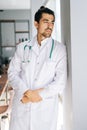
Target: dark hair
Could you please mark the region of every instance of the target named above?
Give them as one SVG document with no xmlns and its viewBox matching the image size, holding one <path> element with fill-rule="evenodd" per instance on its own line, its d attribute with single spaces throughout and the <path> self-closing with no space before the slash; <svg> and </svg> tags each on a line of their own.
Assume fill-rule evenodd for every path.
<svg viewBox="0 0 87 130">
<path fill-rule="evenodd" d="M 43 13 L 46 13 L 54 16 L 54 20 L 55 20 L 55 16 L 54 11 L 53 11 L 50 9 L 46 7 L 42 6 L 41 6 L 39 10 L 35 13 L 34 20 L 38 22 L 38 24 L 41 18 Z"/>
</svg>

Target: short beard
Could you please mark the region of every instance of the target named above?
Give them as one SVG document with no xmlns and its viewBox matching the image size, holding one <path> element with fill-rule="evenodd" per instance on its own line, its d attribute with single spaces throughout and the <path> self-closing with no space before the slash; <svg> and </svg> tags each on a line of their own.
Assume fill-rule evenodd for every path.
<svg viewBox="0 0 87 130">
<path fill-rule="evenodd" d="M 52 33 L 49 34 L 44 32 L 43 34 L 42 32 L 42 36 L 46 38 L 50 37 Z"/>
</svg>

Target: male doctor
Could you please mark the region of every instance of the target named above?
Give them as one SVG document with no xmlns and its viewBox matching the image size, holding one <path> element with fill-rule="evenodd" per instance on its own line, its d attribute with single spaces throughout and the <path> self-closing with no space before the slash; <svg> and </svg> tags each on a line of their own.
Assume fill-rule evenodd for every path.
<svg viewBox="0 0 87 130">
<path fill-rule="evenodd" d="M 14 98 L 13 100 L 11 117 L 10 126 L 10 130 L 56 130 L 57 128 L 57 121 L 58 101 L 58 94 L 62 93 L 65 87 L 66 83 L 66 79 L 67 75 L 66 70 L 66 50 L 64 45 L 54 40 L 51 36 L 53 29 L 55 20 L 55 16 L 53 11 L 48 8 L 42 6 L 35 14 L 34 21 L 35 26 L 37 30 L 37 35 L 30 41 L 25 42 L 18 45 L 15 54 L 10 63 L 8 71 L 8 79 L 15 92 Z"/>
</svg>

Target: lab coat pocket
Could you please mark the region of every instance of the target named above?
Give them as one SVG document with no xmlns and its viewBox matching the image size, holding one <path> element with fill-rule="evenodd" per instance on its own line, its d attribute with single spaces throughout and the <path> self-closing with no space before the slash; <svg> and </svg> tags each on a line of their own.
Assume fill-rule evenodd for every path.
<svg viewBox="0 0 87 130">
<path fill-rule="evenodd" d="M 53 112 L 55 104 L 55 99 L 54 98 L 50 98 L 45 100 L 44 100 L 41 105 L 41 118 L 43 121 L 44 122 L 50 122 L 50 121 L 52 118 L 52 114 L 54 111 Z M 43 120 L 44 119 L 46 120 Z"/>
<path fill-rule="evenodd" d="M 56 61 L 49 59 L 46 61 L 46 66 L 47 66 L 49 70 L 50 67 L 51 70 L 55 69 Z"/>
<path fill-rule="evenodd" d="M 44 64 L 41 70 L 38 78 L 40 80 L 38 81 L 40 84 L 40 81 L 43 85 L 43 83 L 46 84 L 47 84 L 52 81 L 55 74 L 55 65 L 56 63 L 55 62 L 51 60 L 47 60 Z"/>
<path fill-rule="evenodd" d="M 52 82 L 54 78 L 55 72 L 56 68 L 55 70 L 56 64 L 56 62 L 50 59 L 47 59 L 44 63 L 40 71 L 39 72 L 38 77 L 37 75 L 37 80 L 35 82 L 35 86 L 38 86 L 38 88 L 42 86 L 48 86 L 46 85 Z"/>
<path fill-rule="evenodd" d="M 50 75 L 53 76 L 55 72 L 55 70 L 56 62 L 50 59 L 46 61 L 46 70 L 49 75 L 50 77 Z"/>
<path fill-rule="evenodd" d="M 22 62 L 21 69 L 24 73 L 25 72 L 29 66 L 29 62 Z"/>
</svg>

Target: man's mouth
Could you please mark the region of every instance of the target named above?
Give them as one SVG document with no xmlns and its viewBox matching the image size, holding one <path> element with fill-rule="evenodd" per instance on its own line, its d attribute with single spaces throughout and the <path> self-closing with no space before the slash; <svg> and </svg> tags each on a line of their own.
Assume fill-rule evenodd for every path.
<svg viewBox="0 0 87 130">
<path fill-rule="evenodd" d="M 52 32 L 52 29 L 46 29 L 46 31 L 51 32 Z"/>
</svg>

